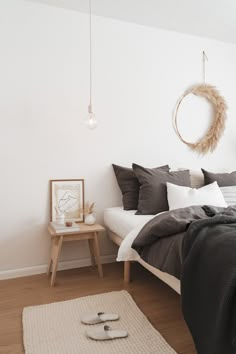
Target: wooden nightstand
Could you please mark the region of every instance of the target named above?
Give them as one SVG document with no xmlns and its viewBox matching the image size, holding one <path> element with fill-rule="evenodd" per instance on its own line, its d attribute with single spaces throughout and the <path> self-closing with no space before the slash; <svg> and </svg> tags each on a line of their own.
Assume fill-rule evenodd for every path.
<svg viewBox="0 0 236 354">
<path fill-rule="evenodd" d="M 79 231 L 70 231 L 69 228 L 67 232 L 55 233 L 54 229 L 49 225 L 48 230 L 51 237 L 51 251 L 49 260 L 47 274 L 49 275 L 52 271 L 51 278 L 51 286 L 54 286 L 56 277 L 56 273 L 58 265 L 59 258 L 62 245 L 63 242 L 66 242 L 78 240 L 88 240 L 89 247 L 91 256 L 91 261 L 93 266 L 95 263 L 95 259 L 98 269 L 99 277 L 103 277 L 103 272 L 100 257 L 99 245 L 98 240 L 98 233 L 105 230 L 101 225 L 97 224 L 91 225 L 87 225 L 83 223 L 79 223 L 80 229 Z"/>
</svg>

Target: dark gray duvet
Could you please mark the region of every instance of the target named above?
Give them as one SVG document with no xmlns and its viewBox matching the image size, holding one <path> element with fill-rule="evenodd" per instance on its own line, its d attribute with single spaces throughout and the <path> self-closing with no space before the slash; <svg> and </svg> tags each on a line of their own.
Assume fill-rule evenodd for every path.
<svg viewBox="0 0 236 354">
<path fill-rule="evenodd" d="M 236 354 L 236 208 L 232 207 L 225 208 L 205 207 L 193 207 L 175 210 L 157 216 L 144 226 L 134 242 L 133 246 L 144 260 L 154 266 L 181 279 L 182 310 L 185 319 L 192 334 L 198 354 Z"/>
<path fill-rule="evenodd" d="M 189 225 L 194 221 L 206 218 L 209 218 L 201 206 L 194 206 L 170 211 L 158 215 L 152 219 L 142 228 L 132 245 L 132 248 L 136 250 L 144 261 L 151 265 L 180 279 L 181 274 L 182 256 L 182 245 L 184 236 Z"/>
</svg>

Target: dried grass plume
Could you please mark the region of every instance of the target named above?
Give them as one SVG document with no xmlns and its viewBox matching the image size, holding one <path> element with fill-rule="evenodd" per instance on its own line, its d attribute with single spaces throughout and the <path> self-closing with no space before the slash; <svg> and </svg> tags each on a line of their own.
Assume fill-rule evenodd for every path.
<svg viewBox="0 0 236 354">
<path fill-rule="evenodd" d="M 90 214 L 94 212 L 94 208 L 95 202 L 91 203 L 90 202 L 86 202 L 83 208 L 80 208 L 79 211 L 81 213 L 84 215 Z"/>
</svg>

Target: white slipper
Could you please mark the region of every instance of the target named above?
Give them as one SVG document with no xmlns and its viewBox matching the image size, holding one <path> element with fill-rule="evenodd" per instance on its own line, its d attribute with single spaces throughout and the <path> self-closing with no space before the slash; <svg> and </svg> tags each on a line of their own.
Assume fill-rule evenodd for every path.
<svg viewBox="0 0 236 354">
<path fill-rule="evenodd" d="M 108 321 L 112 321 L 117 320 L 119 319 L 119 315 L 115 314 L 107 314 L 102 312 L 98 312 L 100 313 L 94 314 L 96 313 L 86 314 L 81 318 L 81 322 L 85 323 L 86 324 L 96 324 Z"/>
<path fill-rule="evenodd" d="M 103 327 L 96 328 L 86 331 L 87 338 L 88 337 L 94 340 L 109 340 L 121 338 L 124 338 L 128 336 L 128 332 L 124 330 L 114 329 L 114 330 L 110 327 L 106 325 Z"/>
</svg>

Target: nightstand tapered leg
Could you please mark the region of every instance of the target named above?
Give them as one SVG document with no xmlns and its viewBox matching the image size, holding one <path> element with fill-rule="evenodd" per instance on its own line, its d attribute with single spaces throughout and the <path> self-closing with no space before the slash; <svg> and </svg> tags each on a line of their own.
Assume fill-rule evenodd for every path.
<svg viewBox="0 0 236 354">
<path fill-rule="evenodd" d="M 48 264 L 47 273 L 48 276 L 50 274 L 52 265 L 52 261 L 51 256 Z"/>
<path fill-rule="evenodd" d="M 53 258 L 55 246 L 54 245 L 55 243 L 53 238 L 51 241 L 51 247 L 49 260 L 48 265 L 47 271 L 47 275 L 49 275 L 51 271 L 53 262 Z"/>
<path fill-rule="evenodd" d="M 103 276 L 103 271 L 101 262 L 100 257 L 99 245 L 98 238 L 98 233 L 96 232 L 94 232 L 93 245 L 94 243 L 94 254 L 95 256 L 98 269 L 99 275 L 102 279 Z"/>
<path fill-rule="evenodd" d="M 96 265 L 95 264 L 94 253 L 93 245 L 93 241 L 92 239 L 88 239 L 89 248 L 90 250 L 90 254 L 92 266 Z"/>
<path fill-rule="evenodd" d="M 60 253 L 63 240 L 63 236 L 59 236 L 61 237 L 56 237 L 53 242 L 54 242 L 53 249 L 52 267 L 51 284 L 51 286 L 54 286 L 56 277 L 56 273 L 58 264 L 59 258 Z"/>
</svg>

